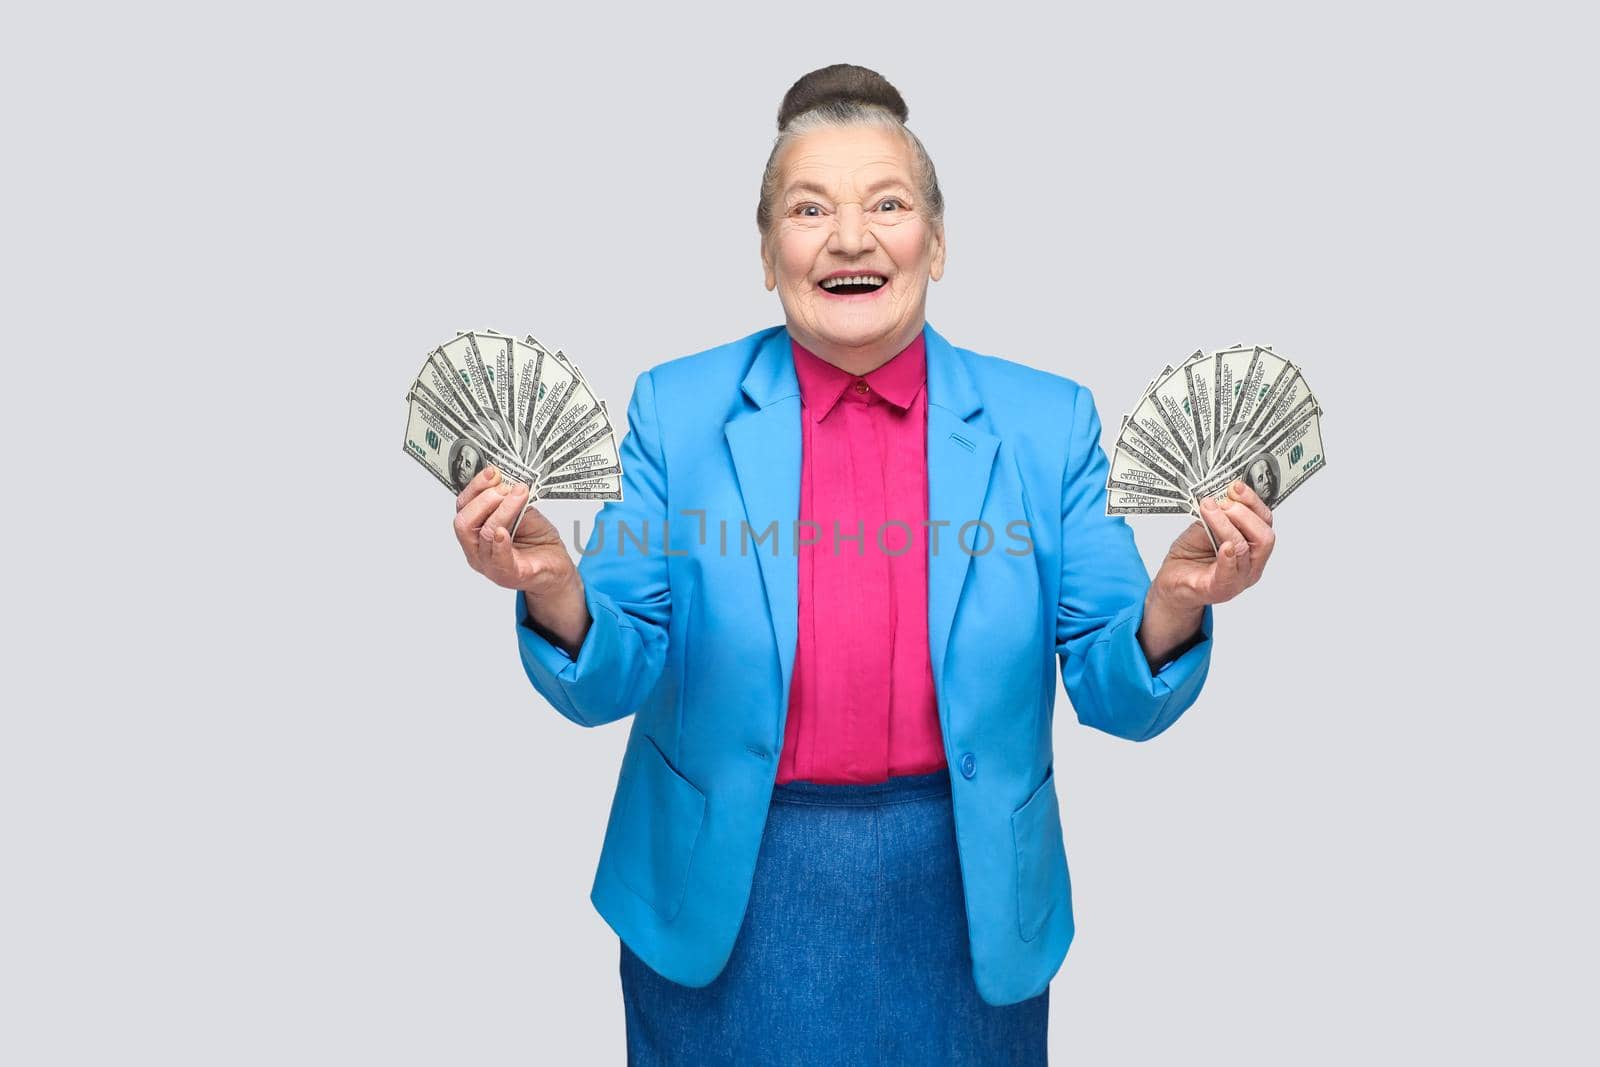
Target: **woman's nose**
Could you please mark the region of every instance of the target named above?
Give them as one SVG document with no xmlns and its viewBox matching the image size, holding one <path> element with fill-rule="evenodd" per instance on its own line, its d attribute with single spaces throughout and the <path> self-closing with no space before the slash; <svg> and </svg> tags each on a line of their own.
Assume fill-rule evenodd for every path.
<svg viewBox="0 0 1600 1067">
<path fill-rule="evenodd" d="M 855 255 L 872 248 L 875 239 L 866 223 L 865 212 L 858 204 L 843 204 L 837 209 L 837 222 L 830 240 L 830 250 L 845 256 Z"/>
</svg>

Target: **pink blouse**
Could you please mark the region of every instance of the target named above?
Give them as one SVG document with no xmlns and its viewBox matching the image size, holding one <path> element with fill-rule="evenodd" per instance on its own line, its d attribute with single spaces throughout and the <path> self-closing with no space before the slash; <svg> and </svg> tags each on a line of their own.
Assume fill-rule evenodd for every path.
<svg viewBox="0 0 1600 1067">
<path fill-rule="evenodd" d="M 908 347 L 865 376 L 850 375 L 792 341 L 793 356 L 802 396 L 798 639 L 788 715 L 776 782 L 800 779 L 824 783 L 870 783 L 896 775 L 925 774 L 945 766 L 927 633 L 927 508 L 925 347 L 920 331 Z"/>
</svg>

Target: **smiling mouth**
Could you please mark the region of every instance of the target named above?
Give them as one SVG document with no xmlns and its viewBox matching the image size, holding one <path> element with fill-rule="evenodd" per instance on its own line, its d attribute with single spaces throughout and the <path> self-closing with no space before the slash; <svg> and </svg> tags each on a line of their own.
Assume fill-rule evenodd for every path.
<svg viewBox="0 0 1600 1067">
<path fill-rule="evenodd" d="M 828 278 L 817 284 L 825 293 L 838 296 L 863 295 L 875 292 L 886 285 L 885 275 L 867 273 L 856 275 Z"/>
</svg>

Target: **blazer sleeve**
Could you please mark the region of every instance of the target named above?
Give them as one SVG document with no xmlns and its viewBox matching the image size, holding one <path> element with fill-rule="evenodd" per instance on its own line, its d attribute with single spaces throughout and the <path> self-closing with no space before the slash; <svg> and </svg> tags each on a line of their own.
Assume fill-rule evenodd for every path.
<svg viewBox="0 0 1600 1067">
<path fill-rule="evenodd" d="M 1061 662 L 1061 676 L 1080 723 L 1129 740 L 1149 740 L 1167 729 L 1196 700 L 1209 668 L 1213 615 L 1209 606 L 1204 609 L 1199 638 L 1153 673 L 1137 638 L 1150 579 L 1125 518 L 1105 514 L 1108 459 L 1100 444 L 1101 425 L 1090 390 L 1077 388 L 1062 487 L 1061 589 L 1056 622 L 1056 650 Z"/>
<path fill-rule="evenodd" d="M 579 569 L 592 622 L 575 658 L 546 638 L 530 622 L 524 593 L 515 593 L 516 629 L 523 666 L 532 685 L 565 717 L 585 727 L 612 722 L 635 711 L 653 689 L 664 668 L 670 612 L 670 592 L 666 557 L 650 539 L 661 539 L 666 515 L 667 476 L 651 374 L 647 370 L 637 378 L 627 412 L 628 429 L 618 447 L 622 474 L 622 500 L 606 502 L 597 514 Z M 623 526 L 631 532 L 624 542 Z"/>
</svg>

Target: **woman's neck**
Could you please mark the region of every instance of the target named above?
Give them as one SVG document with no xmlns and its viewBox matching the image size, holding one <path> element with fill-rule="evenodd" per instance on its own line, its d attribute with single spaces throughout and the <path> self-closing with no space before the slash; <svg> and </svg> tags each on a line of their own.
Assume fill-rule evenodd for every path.
<svg viewBox="0 0 1600 1067">
<path fill-rule="evenodd" d="M 802 331 L 796 331 L 793 326 L 789 327 L 790 336 L 808 351 L 830 364 L 852 375 L 864 375 L 881 366 L 906 349 L 922 331 L 924 324 L 918 321 L 914 329 L 907 330 L 904 335 L 858 347 L 836 345 L 808 336 Z"/>
</svg>

